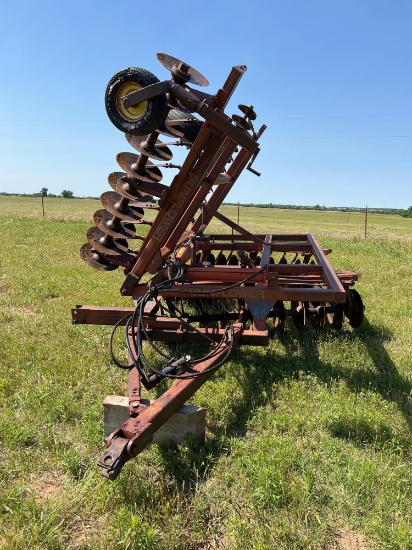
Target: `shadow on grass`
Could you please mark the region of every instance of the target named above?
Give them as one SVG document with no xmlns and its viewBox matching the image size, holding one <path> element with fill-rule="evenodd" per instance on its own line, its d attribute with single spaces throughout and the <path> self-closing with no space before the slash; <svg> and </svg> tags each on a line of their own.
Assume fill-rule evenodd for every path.
<svg viewBox="0 0 412 550">
<path fill-rule="evenodd" d="M 301 372 L 309 372 L 328 385 L 331 380 L 343 379 L 354 393 L 365 391 L 378 393 L 384 399 L 395 403 L 404 416 L 410 430 L 412 429 L 411 383 L 399 373 L 385 348 L 385 344 L 391 340 L 393 336 L 386 328 L 373 326 L 365 319 L 361 328 L 356 331 L 335 331 L 327 329 L 328 337 L 332 341 L 345 339 L 348 346 L 360 343 L 367 351 L 375 368 L 360 369 L 354 364 L 352 369 L 327 362 L 320 358 L 318 346 L 323 336 L 310 328 L 299 334 L 292 328 L 280 338 L 287 353 L 283 356 L 269 346 L 263 353 L 256 353 L 256 348 L 243 348 L 233 360 L 230 368 L 235 370 L 237 383 L 241 390 L 240 397 L 229 397 L 231 412 L 230 418 L 224 426 L 208 425 L 213 437 L 204 443 L 190 440 L 187 446 L 164 445 L 160 447 L 165 469 L 185 491 L 190 493 L 201 480 L 205 481 L 214 465 L 221 456 L 229 453 L 226 437 L 245 437 L 248 421 L 259 407 L 265 406 L 272 398 L 272 386 L 284 380 L 298 377 Z M 349 438 L 350 426 L 335 426 L 335 437 Z M 372 441 L 375 436 L 369 426 L 363 426 L 364 433 L 360 436 L 367 442 L 369 437 Z M 376 435 L 384 439 L 391 436 L 383 427 Z"/>
<path fill-rule="evenodd" d="M 377 393 L 385 400 L 395 403 L 403 415 L 410 431 L 412 431 L 412 403 L 411 399 L 412 385 L 408 379 L 400 374 L 385 348 L 385 344 L 392 340 L 393 334 L 385 327 L 371 325 L 368 320 L 364 319 L 362 327 L 354 332 L 345 332 L 345 339 L 348 345 L 360 343 L 366 349 L 373 364 L 374 369 L 359 369 L 355 362 L 352 369 L 344 368 L 322 361 L 319 356 L 316 336 L 309 341 L 304 339 L 304 350 L 305 356 L 310 366 L 310 370 L 322 381 L 328 383 L 331 378 L 344 380 L 350 389 L 357 393 L 364 391 L 371 391 Z M 341 335 L 337 332 L 331 333 L 333 339 L 339 339 Z"/>
</svg>

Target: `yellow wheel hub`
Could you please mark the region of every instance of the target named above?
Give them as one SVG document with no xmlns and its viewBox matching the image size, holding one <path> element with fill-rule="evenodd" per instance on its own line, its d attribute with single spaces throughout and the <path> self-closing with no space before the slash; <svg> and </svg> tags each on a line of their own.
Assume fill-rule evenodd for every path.
<svg viewBox="0 0 412 550">
<path fill-rule="evenodd" d="M 126 108 L 123 104 L 122 99 L 125 96 L 133 92 L 140 90 L 142 87 L 135 83 L 131 82 L 132 83 L 126 83 L 122 86 L 118 92 L 117 97 L 117 108 L 122 117 L 127 120 L 131 122 L 135 122 L 143 118 L 146 113 L 148 105 L 147 101 L 142 102 L 134 106 Z"/>
</svg>

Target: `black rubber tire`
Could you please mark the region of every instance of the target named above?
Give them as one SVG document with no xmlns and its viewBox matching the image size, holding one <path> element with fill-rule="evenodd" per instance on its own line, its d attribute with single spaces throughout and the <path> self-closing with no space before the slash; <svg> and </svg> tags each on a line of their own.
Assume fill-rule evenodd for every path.
<svg viewBox="0 0 412 550">
<path fill-rule="evenodd" d="M 138 85 L 143 88 L 152 84 L 159 82 L 158 78 L 150 72 L 141 68 L 131 67 L 122 70 L 114 75 L 109 82 L 106 89 L 105 98 L 105 104 L 107 115 L 116 128 L 125 133 L 141 136 L 151 133 L 163 124 L 167 115 L 167 100 L 165 94 L 153 98 L 147 101 L 147 106 L 146 110 L 138 120 L 133 120 L 129 119 L 119 110 L 120 94 L 122 89 L 129 83 Z"/>
<path fill-rule="evenodd" d="M 194 116 L 191 112 L 184 110 L 180 108 L 173 108 L 168 114 L 168 118 L 172 120 L 177 121 L 187 119 L 192 119 L 194 122 L 180 122 L 175 128 L 180 131 L 184 134 L 184 139 L 191 143 L 194 142 L 199 132 L 202 125 L 203 121 Z"/>
<path fill-rule="evenodd" d="M 350 326 L 355 329 L 359 328 L 362 324 L 364 317 L 364 312 L 365 308 L 362 299 L 360 295 L 354 288 L 348 290 L 351 294 L 351 305 L 349 304 L 349 300 L 346 301 L 345 306 L 345 315 L 348 319 Z"/>
</svg>

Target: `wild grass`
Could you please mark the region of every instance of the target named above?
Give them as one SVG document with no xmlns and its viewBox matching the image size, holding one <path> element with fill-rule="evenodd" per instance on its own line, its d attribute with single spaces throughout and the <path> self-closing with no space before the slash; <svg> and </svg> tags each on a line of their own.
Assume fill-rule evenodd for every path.
<svg viewBox="0 0 412 550">
<path fill-rule="evenodd" d="M 254 549 L 347 548 L 351 538 L 363 541 L 358 548 L 412 549 L 412 437 L 412 308 L 411 303 L 412 221 L 394 216 L 369 215 L 369 236 L 364 239 L 364 215 L 332 212 L 303 212 L 241 208 L 239 221 L 254 232 L 313 232 L 323 246 L 334 248 L 330 258 L 336 270 L 355 270 L 361 275 L 356 287 L 366 303 L 366 322 L 357 332 L 346 325 L 342 331 L 298 332 L 290 324 L 283 337 L 274 332 L 268 348 L 244 348 L 195 394 L 191 402 L 208 410 L 207 442 L 188 441 L 185 445 L 153 445 L 126 465 L 115 483 L 99 477 L 96 461 L 103 451 L 102 401 L 106 395 L 127 393 L 126 374 L 111 365 L 108 352 L 109 327 L 71 325 L 70 308 L 77 304 L 129 306 L 129 300 L 120 296 L 119 289 L 124 279 L 122 272 L 98 273 L 81 262 L 78 252 L 99 202 L 91 200 L 46 199 L 44 219 L 39 199 L 0 197 L 0 224 L 3 237 L 0 252 L 0 445 L 0 547 L 8 550 L 33 549 Z M 222 212 L 237 221 L 237 207 L 223 207 Z"/>
</svg>

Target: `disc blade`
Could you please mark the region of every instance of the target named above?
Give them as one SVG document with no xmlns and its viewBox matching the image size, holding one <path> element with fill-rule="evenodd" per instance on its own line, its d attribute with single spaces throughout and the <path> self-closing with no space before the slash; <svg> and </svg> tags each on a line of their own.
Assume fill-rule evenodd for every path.
<svg viewBox="0 0 412 550">
<path fill-rule="evenodd" d="M 217 184 L 222 185 L 220 184 L 225 184 L 231 181 L 231 176 L 226 173 L 223 172 L 219 174 L 215 182 Z"/>
<path fill-rule="evenodd" d="M 320 330 L 324 328 L 326 320 L 326 310 L 324 306 L 320 305 L 315 307 L 317 307 L 317 312 L 314 314 L 310 314 L 309 317 L 312 327 L 316 330 Z M 315 304 L 310 303 L 310 305 L 315 306 Z"/>
<path fill-rule="evenodd" d="M 86 233 L 86 237 L 89 243 L 99 254 L 116 255 L 120 255 L 129 252 L 128 244 L 126 239 L 116 239 L 111 236 L 106 234 L 99 228 L 94 226 L 88 229 Z"/>
<path fill-rule="evenodd" d="M 80 249 L 80 255 L 83 261 L 92 267 L 99 270 L 106 271 L 112 271 L 118 268 L 119 266 L 105 260 L 95 251 L 89 243 L 85 243 Z"/>
<path fill-rule="evenodd" d="M 276 316 L 274 318 L 274 325 L 276 328 L 283 329 L 284 327 L 286 316 L 286 312 L 285 307 L 283 301 L 276 301 L 273 308 L 274 312 L 276 312 Z"/>
<path fill-rule="evenodd" d="M 253 106 L 248 106 L 243 104 L 239 104 L 238 107 L 247 117 L 249 119 L 253 121 L 256 120 L 256 114 L 253 108 Z"/>
<path fill-rule="evenodd" d="M 129 207 L 134 208 L 144 209 L 153 210 L 159 210 L 160 208 L 157 204 L 138 201 L 134 201 L 129 203 Z"/>
<path fill-rule="evenodd" d="M 132 153 L 122 152 L 117 155 L 116 159 L 120 167 L 131 176 L 147 182 L 159 182 L 162 178 L 162 174 L 160 170 L 154 165 L 150 163 L 146 163 L 145 167 L 138 172 L 134 169 L 134 165 L 138 162 L 140 156 Z"/>
<path fill-rule="evenodd" d="M 118 207 L 122 199 L 121 195 L 113 191 L 109 191 L 102 194 L 100 198 L 103 207 L 115 217 L 119 218 L 124 221 L 133 223 L 143 218 L 144 214 L 143 209 L 139 207 L 135 208 L 129 205 L 120 211 Z"/>
<path fill-rule="evenodd" d="M 216 265 L 227 265 L 227 259 L 223 253 L 221 251 L 216 258 Z"/>
<path fill-rule="evenodd" d="M 220 173 L 217 177 L 214 182 L 208 181 L 208 179 L 207 178 L 198 183 L 197 186 L 200 187 L 204 185 L 224 185 L 230 182 L 231 178 L 228 174 L 224 173 Z"/>
<path fill-rule="evenodd" d="M 149 146 L 147 143 L 147 136 L 140 136 L 129 134 L 125 134 L 126 139 L 131 146 L 135 149 L 142 154 L 159 161 L 167 161 L 171 160 L 173 156 L 172 152 L 167 145 L 166 145 L 159 140 L 156 141 L 155 145 Z"/>
<path fill-rule="evenodd" d="M 108 181 L 113 190 L 120 194 L 121 196 L 129 199 L 130 200 L 151 200 L 153 197 L 145 193 L 142 193 L 138 191 L 128 182 L 121 179 L 124 175 L 127 177 L 125 173 L 121 172 L 113 172 L 108 177 Z"/>
<path fill-rule="evenodd" d="M 293 310 L 294 308 L 294 313 L 292 317 L 292 320 L 295 326 L 298 330 L 303 330 L 306 324 L 306 310 L 304 302 L 300 301 L 298 302 L 291 302 L 291 309 Z"/>
<path fill-rule="evenodd" d="M 231 118 L 236 124 L 240 126 L 244 129 L 246 130 L 250 130 L 252 129 L 252 125 L 249 122 L 239 115 L 235 114 L 233 114 Z"/>
<path fill-rule="evenodd" d="M 113 217 L 106 209 L 102 209 L 95 212 L 93 216 L 93 220 L 96 226 L 100 229 L 106 234 L 111 235 L 112 237 L 121 239 L 124 238 L 131 239 L 142 238 L 136 234 L 136 230 L 134 225 L 130 223 L 123 223 L 113 224 Z"/>
<path fill-rule="evenodd" d="M 109 175 L 109 183 L 114 190 L 122 194 L 117 188 L 125 184 L 129 184 L 126 188 L 122 188 L 125 193 L 130 191 L 131 196 L 126 198 L 136 198 L 131 191 L 130 187 L 139 194 L 143 196 L 145 201 L 151 200 L 153 196 L 161 198 L 163 194 L 168 188 L 168 187 L 160 183 L 154 182 L 147 182 L 131 176 L 123 172 L 115 172 Z"/>
<path fill-rule="evenodd" d="M 183 132 L 168 125 L 166 121 L 163 125 L 159 127 L 156 131 L 161 134 L 168 137 L 175 138 L 181 138 L 185 137 Z"/>
<path fill-rule="evenodd" d="M 335 309 L 335 313 L 328 313 L 327 316 L 328 320 L 331 325 L 335 330 L 339 330 L 342 329 L 343 324 L 344 320 L 344 305 L 340 303 L 332 304 Z"/>
<path fill-rule="evenodd" d="M 157 57 L 160 63 L 166 68 L 171 71 L 175 68 L 179 67 L 183 63 L 180 60 L 170 55 L 163 53 L 157 53 Z M 188 72 L 191 78 L 187 81 L 199 86 L 208 86 L 209 84 L 208 80 L 199 72 L 195 69 L 189 65 Z"/>
</svg>

